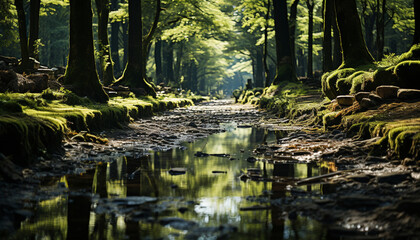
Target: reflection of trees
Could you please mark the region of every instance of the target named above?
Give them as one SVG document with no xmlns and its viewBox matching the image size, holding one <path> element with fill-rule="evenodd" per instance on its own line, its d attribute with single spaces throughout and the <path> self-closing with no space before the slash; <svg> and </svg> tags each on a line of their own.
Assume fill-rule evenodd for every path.
<svg viewBox="0 0 420 240">
<path fill-rule="evenodd" d="M 89 239 L 89 221 L 90 215 L 91 199 L 90 195 L 74 194 L 70 194 L 69 197 L 68 206 L 67 223 L 68 221 L 67 239 Z"/>
</svg>

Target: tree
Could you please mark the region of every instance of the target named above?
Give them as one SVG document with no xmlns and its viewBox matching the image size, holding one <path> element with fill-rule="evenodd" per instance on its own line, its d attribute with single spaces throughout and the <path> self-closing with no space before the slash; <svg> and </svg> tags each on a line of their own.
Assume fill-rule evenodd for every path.
<svg viewBox="0 0 420 240">
<path fill-rule="evenodd" d="M 376 42 L 377 52 L 376 56 L 377 60 L 381 60 L 383 56 L 385 37 L 384 33 L 385 27 L 386 4 L 386 0 L 382 0 L 382 3 L 380 0 L 376 0 L 376 28 L 377 32 L 376 37 Z"/>
<path fill-rule="evenodd" d="M 313 78 L 313 19 L 314 1 L 312 0 L 306 0 L 306 6 L 307 4 L 309 18 L 308 25 L 308 64 L 307 75 L 309 78 Z"/>
<path fill-rule="evenodd" d="M 31 0 L 30 3 L 30 25 L 28 49 L 29 53 L 29 57 L 32 57 L 39 60 L 38 48 L 39 42 L 39 22 L 40 4 L 40 0 Z"/>
<path fill-rule="evenodd" d="M 289 30 L 288 22 L 287 17 L 287 5 L 286 0 L 273 0 L 274 13 L 275 27 L 276 51 L 277 60 L 276 69 L 276 76 L 273 82 L 274 85 L 278 85 L 283 81 L 297 81 L 292 61 L 292 55 L 290 47 Z"/>
<path fill-rule="evenodd" d="M 373 58 L 367 49 L 363 36 L 360 20 L 358 14 L 355 0 L 334 0 L 335 4 L 336 18 L 340 36 L 341 47 L 343 56 L 342 57 L 342 64 L 339 68 L 350 67 L 355 67 L 359 66 L 373 63 L 374 59 Z"/>
<path fill-rule="evenodd" d="M 17 12 L 18 18 L 19 34 L 20 44 L 21 56 L 22 60 L 21 65 L 25 69 L 29 63 L 28 38 L 27 40 L 26 18 L 23 4 L 23 0 L 15 0 L 15 4 Z"/>
<path fill-rule="evenodd" d="M 297 13 L 297 9 L 299 2 L 299 0 L 293 0 L 292 4 L 291 5 L 290 10 L 289 27 L 290 41 L 292 56 L 292 60 L 293 66 L 295 70 L 293 71 L 296 71 L 296 46 L 295 48 L 296 42 L 295 44 L 296 40 L 295 37 L 297 24 L 296 23 Z"/>
<path fill-rule="evenodd" d="M 138 0 L 129 0 L 128 3 L 129 16 L 128 39 L 128 57 L 126 66 L 122 76 L 115 84 L 120 84 L 128 86 L 132 88 L 140 88 L 144 89 L 147 94 L 155 97 L 156 93 L 153 87 L 147 82 L 145 78 L 144 65 L 145 64 L 143 56 L 143 43 L 142 34 L 143 30 L 142 25 L 142 21 L 141 2 Z"/>
<path fill-rule="evenodd" d="M 114 64 L 114 73 L 120 74 L 121 70 L 121 67 L 119 53 L 119 40 L 120 22 L 116 21 L 112 21 L 111 24 L 111 41 L 110 45 L 111 51 L 112 61 Z M 119 1 L 117 0 L 111 0 L 111 11 L 117 11 L 118 9 L 118 5 Z"/>
<path fill-rule="evenodd" d="M 65 85 L 69 85 L 72 91 L 80 96 L 86 96 L 95 101 L 100 102 L 108 102 L 108 96 L 104 91 L 98 77 L 95 64 L 93 40 L 92 25 L 92 16 L 91 1 L 81 0 L 70 0 L 70 47 L 69 58 L 65 74 L 63 77 L 63 82 Z"/>
<path fill-rule="evenodd" d="M 332 18 L 334 9 L 330 2 L 334 0 L 324 0 L 323 25 L 323 66 L 323 72 L 327 72 L 333 69 L 332 62 L 332 40 L 331 36 Z"/>
<path fill-rule="evenodd" d="M 414 0 L 414 6 L 415 24 L 415 30 L 413 44 L 416 44 L 420 43 L 420 2 L 418 0 Z"/>
<path fill-rule="evenodd" d="M 108 30 L 109 8 L 109 0 L 95 0 L 98 16 L 98 37 L 99 53 L 99 57 L 100 69 L 102 73 L 102 80 L 103 84 L 108 85 L 112 84 L 115 80 L 113 66 L 114 64 L 111 57 L 110 47 L 108 37 Z"/>
</svg>

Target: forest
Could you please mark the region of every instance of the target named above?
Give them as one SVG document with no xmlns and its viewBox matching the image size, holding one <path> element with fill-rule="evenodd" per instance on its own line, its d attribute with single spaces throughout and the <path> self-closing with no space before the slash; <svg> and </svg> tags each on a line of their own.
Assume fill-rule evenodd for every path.
<svg viewBox="0 0 420 240">
<path fill-rule="evenodd" d="M 283 239 L 416 239 L 420 232 L 420 74 L 420 1 L 414 0 L 1 0 L 0 8 L 0 237 L 6 239 Z"/>
</svg>

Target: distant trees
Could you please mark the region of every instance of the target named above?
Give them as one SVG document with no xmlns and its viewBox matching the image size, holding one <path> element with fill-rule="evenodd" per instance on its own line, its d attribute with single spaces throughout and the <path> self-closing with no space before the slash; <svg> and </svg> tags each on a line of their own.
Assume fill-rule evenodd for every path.
<svg viewBox="0 0 420 240">
<path fill-rule="evenodd" d="M 81 0 L 70 0 L 70 48 L 67 67 L 65 74 L 63 77 L 63 83 L 68 86 L 72 91 L 80 96 L 86 96 L 95 101 L 100 102 L 108 102 L 108 97 L 102 87 L 96 70 L 93 41 L 92 24 L 92 16 L 91 1 Z"/>
</svg>

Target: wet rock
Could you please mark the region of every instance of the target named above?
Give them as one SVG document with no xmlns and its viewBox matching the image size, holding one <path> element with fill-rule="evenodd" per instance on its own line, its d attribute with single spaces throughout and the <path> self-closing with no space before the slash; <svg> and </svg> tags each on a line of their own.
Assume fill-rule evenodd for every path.
<svg viewBox="0 0 420 240">
<path fill-rule="evenodd" d="M 363 98 L 369 98 L 369 96 L 370 92 L 358 92 L 355 96 L 356 101 L 358 101 L 360 103 Z"/>
<path fill-rule="evenodd" d="M 369 98 L 363 98 L 359 103 L 362 108 L 367 109 L 371 109 L 376 107 L 376 103 Z"/>
<path fill-rule="evenodd" d="M 337 200 L 337 204 L 341 206 L 346 208 L 357 209 L 364 209 L 375 208 L 379 206 L 383 203 L 380 199 L 368 196 L 357 194 L 351 194 L 353 195 L 340 196 Z"/>
<path fill-rule="evenodd" d="M 112 198 L 111 203 L 118 205 L 122 205 L 131 206 L 141 205 L 146 203 L 155 202 L 157 201 L 157 198 L 145 196 L 131 196 L 124 198 L 119 198 L 113 199 Z"/>
<path fill-rule="evenodd" d="M 189 210 L 187 209 L 189 208 L 184 207 L 180 207 L 179 209 L 178 207 L 178 211 L 183 214 L 184 213 Z"/>
<path fill-rule="evenodd" d="M 410 172 L 395 172 L 397 173 L 391 172 L 393 173 L 387 173 L 376 177 L 378 183 L 385 183 L 394 184 L 398 184 L 406 180 L 410 177 Z"/>
<path fill-rule="evenodd" d="M 377 156 L 369 156 L 365 158 L 365 161 L 367 165 L 381 163 L 385 163 L 389 161 L 386 158 Z"/>
<path fill-rule="evenodd" d="M 182 219 L 183 218 L 171 217 L 166 217 L 168 218 L 163 218 L 159 220 L 159 223 L 164 226 L 169 226 L 175 229 L 182 230 L 188 230 L 199 225 L 195 222 L 191 221 Z"/>
<path fill-rule="evenodd" d="M 169 174 L 174 175 L 181 175 L 186 173 L 187 169 L 185 168 L 171 168 L 168 172 Z"/>
<path fill-rule="evenodd" d="M 196 128 L 198 127 L 196 123 L 192 122 L 190 122 L 187 126 L 193 127 Z"/>
<path fill-rule="evenodd" d="M 353 175 L 348 177 L 348 179 L 350 179 L 354 181 L 362 183 L 366 183 L 369 182 L 372 177 L 372 176 L 365 174 L 362 173 L 362 174 Z"/>
<path fill-rule="evenodd" d="M 416 165 L 416 161 L 414 159 L 410 158 L 406 158 L 402 161 L 402 165 L 407 166 L 412 166 Z"/>
<path fill-rule="evenodd" d="M 391 85 L 384 85 L 376 87 L 376 91 L 377 95 L 384 99 L 390 99 L 397 98 L 397 94 L 399 89 L 399 87 Z"/>
<path fill-rule="evenodd" d="M 254 205 L 256 206 L 244 207 L 240 207 L 239 210 L 242 211 L 258 211 L 270 209 L 270 206 Z"/>
<path fill-rule="evenodd" d="M 214 174 L 217 174 L 221 173 L 226 174 L 227 172 L 228 171 L 215 170 L 211 172 Z"/>
<path fill-rule="evenodd" d="M 208 157 L 209 155 L 209 154 L 198 151 L 198 152 L 195 153 L 194 156 L 199 157 Z"/>
<path fill-rule="evenodd" d="M 398 92 L 397 97 L 398 95 L 398 99 L 405 100 L 410 100 L 419 99 L 420 97 L 420 90 L 416 89 L 399 89 Z"/>
<path fill-rule="evenodd" d="M 258 160 L 254 157 L 248 157 L 247 160 L 249 163 L 254 163 Z"/>
<path fill-rule="evenodd" d="M 379 95 L 371 93 L 370 95 L 369 93 L 369 99 L 373 101 L 374 103 L 378 105 L 379 104 L 384 100 L 379 96 Z"/>
<path fill-rule="evenodd" d="M 0 180 L 2 180 L 14 182 L 23 180 L 23 177 L 21 169 L 16 165 L 8 158 L 1 153 L 0 154 Z"/>
<path fill-rule="evenodd" d="M 353 104 L 354 100 L 354 96 L 350 95 L 340 95 L 336 97 L 338 104 L 341 106 L 351 106 Z"/>
</svg>

